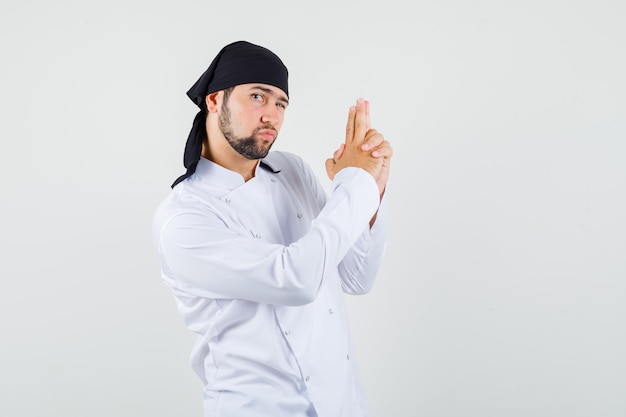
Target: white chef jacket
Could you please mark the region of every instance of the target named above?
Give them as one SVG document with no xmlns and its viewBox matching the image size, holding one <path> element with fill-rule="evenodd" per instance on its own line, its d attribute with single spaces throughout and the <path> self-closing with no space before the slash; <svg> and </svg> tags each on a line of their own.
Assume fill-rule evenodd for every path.
<svg viewBox="0 0 626 417">
<path fill-rule="evenodd" d="M 343 293 L 363 294 L 371 289 L 385 250 L 385 203 L 380 204 L 378 188 L 371 175 L 360 168 L 345 168 L 335 175 L 328 198 L 310 168 L 297 155 L 273 150 L 257 167 L 255 176 L 246 183 L 240 175 L 203 158 L 199 162 L 195 173 L 174 188 L 154 214 L 153 237 L 161 262 L 163 280 L 171 288 L 185 324 L 199 336 L 191 355 L 191 366 L 204 383 L 205 417 L 368 417 L 354 354 Z M 376 224 L 369 230 L 368 223 L 378 209 Z"/>
</svg>

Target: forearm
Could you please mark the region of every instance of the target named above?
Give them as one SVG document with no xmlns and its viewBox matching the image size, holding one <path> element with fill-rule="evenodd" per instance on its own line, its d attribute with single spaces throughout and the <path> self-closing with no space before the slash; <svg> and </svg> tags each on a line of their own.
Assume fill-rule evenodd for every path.
<svg viewBox="0 0 626 417">
<path fill-rule="evenodd" d="M 200 212 L 190 212 L 174 217 L 167 222 L 160 235 L 159 243 L 162 259 L 168 266 L 173 277 L 185 284 L 186 288 L 196 288 L 199 296 L 205 290 L 225 298 L 242 299 L 270 304 L 289 305 L 306 304 L 314 299 L 322 280 L 328 271 L 335 268 L 362 234 L 378 205 L 378 192 L 375 183 L 367 173 L 355 168 L 341 173 L 333 182 L 330 197 L 318 216 L 312 223 L 310 230 L 302 238 L 287 246 L 272 244 L 232 230 L 218 220 L 208 219 Z"/>
</svg>

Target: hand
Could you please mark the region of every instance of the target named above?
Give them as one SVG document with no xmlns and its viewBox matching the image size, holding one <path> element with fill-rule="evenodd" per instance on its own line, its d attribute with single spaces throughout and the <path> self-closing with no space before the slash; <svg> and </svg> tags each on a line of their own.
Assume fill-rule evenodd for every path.
<svg viewBox="0 0 626 417">
<path fill-rule="evenodd" d="M 388 180 L 391 158 L 393 154 L 393 150 L 390 143 L 384 139 L 383 135 L 371 128 L 366 137 L 366 141 L 360 148 L 365 151 L 371 150 L 372 157 L 382 158 L 383 161 L 379 176 L 376 179 L 380 195 L 382 197 Z"/>
<path fill-rule="evenodd" d="M 362 99 L 359 99 L 356 106 L 350 108 L 346 130 L 346 139 L 344 144 L 334 153 L 333 158 L 326 159 L 326 168 L 328 176 L 332 180 L 338 171 L 346 167 L 358 167 L 368 171 L 377 181 L 380 176 L 383 165 L 384 156 L 389 153 L 387 148 L 383 146 L 384 138 L 378 132 L 373 129 L 369 129 L 369 103 Z M 365 150 L 361 148 L 365 143 L 376 146 L 376 151 L 381 152 L 380 157 L 373 156 L 374 151 Z"/>
<path fill-rule="evenodd" d="M 369 101 L 364 101 L 364 119 L 361 120 L 365 125 L 366 131 L 360 149 L 365 152 L 370 151 L 371 157 L 382 159 L 382 163 L 378 176 L 375 176 L 381 198 L 384 192 L 389 175 L 390 164 L 393 150 L 389 142 L 385 140 L 383 135 L 374 129 L 370 129 L 369 105 Z M 337 164 L 342 157 L 347 144 L 350 137 L 354 138 L 357 120 L 356 115 L 351 123 L 352 110 L 348 119 L 348 125 L 346 131 L 346 144 L 342 144 L 334 153 L 332 158 L 326 161 L 327 172 L 331 181 L 338 169 L 334 170 Z M 357 101 L 357 106 L 356 110 L 358 115 L 359 106 Z"/>
</svg>

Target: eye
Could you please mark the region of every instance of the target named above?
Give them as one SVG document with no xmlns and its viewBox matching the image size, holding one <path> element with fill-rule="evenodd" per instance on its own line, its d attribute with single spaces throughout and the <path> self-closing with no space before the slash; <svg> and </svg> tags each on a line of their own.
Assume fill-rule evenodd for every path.
<svg viewBox="0 0 626 417">
<path fill-rule="evenodd" d="M 251 98 L 256 101 L 263 101 L 263 96 L 261 94 L 257 93 L 253 93 L 252 95 L 251 93 Z"/>
<path fill-rule="evenodd" d="M 277 104 L 276 105 L 282 109 L 285 110 L 287 106 L 286 105 L 285 103 L 281 102 L 277 102 Z"/>
</svg>

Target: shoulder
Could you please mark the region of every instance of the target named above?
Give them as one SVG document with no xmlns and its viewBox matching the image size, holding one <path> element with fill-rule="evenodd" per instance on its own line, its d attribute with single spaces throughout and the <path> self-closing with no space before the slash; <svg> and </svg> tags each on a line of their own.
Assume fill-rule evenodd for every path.
<svg viewBox="0 0 626 417">
<path fill-rule="evenodd" d="M 185 180 L 174 187 L 164 199 L 160 202 L 155 211 L 153 217 L 153 227 L 159 229 L 163 227 L 174 218 L 183 215 L 206 215 L 216 211 L 215 207 L 218 200 L 216 197 L 209 195 L 201 195 L 196 188 L 193 187 Z"/>
</svg>

